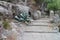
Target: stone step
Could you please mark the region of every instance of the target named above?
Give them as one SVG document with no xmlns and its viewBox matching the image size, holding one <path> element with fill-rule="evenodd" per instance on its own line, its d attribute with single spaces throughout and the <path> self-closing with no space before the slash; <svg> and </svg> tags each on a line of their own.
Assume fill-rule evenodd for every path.
<svg viewBox="0 0 60 40">
<path fill-rule="evenodd" d="M 22 40 L 60 40 L 60 33 L 27 33 L 25 32 L 22 38 Z"/>
<path fill-rule="evenodd" d="M 50 22 L 50 20 L 33 20 L 35 21 L 31 21 L 34 22 Z"/>
<path fill-rule="evenodd" d="M 51 21 L 47 21 L 43 20 L 45 21 L 39 20 L 37 21 L 33 20 L 35 21 L 31 21 L 32 24 L 33 22 L 35 23 L 39 22 L 48 23 Z"/>
<path fill-rule="evenodd" d="M 38 22 L 33 22 L 27 25 L 32 26 L 47 26 L 52 25 L 50 23 Z"/>
<path fill-rule="evenodd" d="M 41 26 L 29 26 L 25 27 L 24 31 L 29 32 L 58 32 L 58 27 L 53 27 Z"/>
<path fill-rule="evenodd" d="M 52 18 L 40 18 L 43 20 L 50 20 Z"/>
</svg>

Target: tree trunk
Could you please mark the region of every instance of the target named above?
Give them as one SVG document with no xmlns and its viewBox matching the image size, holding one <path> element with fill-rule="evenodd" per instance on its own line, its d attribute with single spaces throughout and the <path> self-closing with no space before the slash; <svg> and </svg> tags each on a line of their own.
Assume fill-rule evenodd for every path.
<svg viewBox="0 0 60 40">
<path fill-rule="evenodd" d="M 43 2 L 41 6 L 41 12 L 43 16 L 44 14 L 44 3 L 46 2 Z"/>
</svg>

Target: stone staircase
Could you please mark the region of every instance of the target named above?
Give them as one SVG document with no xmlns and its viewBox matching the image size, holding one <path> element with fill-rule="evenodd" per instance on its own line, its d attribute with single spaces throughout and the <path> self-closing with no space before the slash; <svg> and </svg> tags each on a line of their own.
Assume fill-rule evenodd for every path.
<svg viewBox="0 0 60 40">
<path fill-rule="evenodd" d="M 58 27 L 57 26 L 55 26 L 53 24 L 50 23 L 50 19 L 49 18 L 43 18 L 44 19 L 36 20 L 31 22 L 29 25 L 26 26 L 26 25 L 24 25 L 22 24 L 22 27 L 21 24 L 18 25 L 16 24 L 17 26 L 20 27 L 20 32 L 19 32 L 20 34 L 18 35 L 18 38 L 17 38 L 18 40 L 60 40 L 60 33 L 58 32 Z M 21 26 L 21 27 L 20 26 Z M 20 36 L 19 36 L 20 35 Z"/>
<path fill-rule="evenodd" d="M 58 27 L 53 25 L 50 23 L 50 19 L 46 18 L 44 19 L 36 20 L 31 22 L 28 26 L 26 26 L 24 31 L 27 32 L 58 32 Z"/>
<path fill-rule="evenodd" d="M 51 19 L 45 19 L 47 18 L 43 19 L 37 20 L 31 22 L 28 26 L 24 27 L 24 32 L 21 40 L 60 40 L 60 33 L 58 31 L 58 27 L 57 26 L 53 26 L 50 22 L 49 24 L 50 20 Z"/>
<path fill-rule="evenodd" d="M 60 40 L 60 33 L 24 33 L 23 38 L 22 36 L 22 40 Z"/>
</svg>

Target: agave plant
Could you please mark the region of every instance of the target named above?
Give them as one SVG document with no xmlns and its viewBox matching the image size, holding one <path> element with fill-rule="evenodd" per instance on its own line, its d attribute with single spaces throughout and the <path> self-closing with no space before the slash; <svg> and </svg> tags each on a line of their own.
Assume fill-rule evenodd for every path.
<svg viewBox="0 0 60 40">
<path fill-rule="evenodd" d="M 25 13 L 20 13 L 19 15 L 15 16 L 15 19 L 20 22 L 26 22 L 24 23 L 29 22 L 30 22 L 30 20 L 27 14 Z"/>
</svg>

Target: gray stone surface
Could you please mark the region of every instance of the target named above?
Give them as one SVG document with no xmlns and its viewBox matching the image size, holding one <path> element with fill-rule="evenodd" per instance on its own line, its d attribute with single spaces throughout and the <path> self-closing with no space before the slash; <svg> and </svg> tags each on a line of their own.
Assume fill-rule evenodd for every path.
<svg viewBox="0 0 60 40">
<path fill-rule="evenodd" d="M 56 23 L 59 23 L 60 19 L 58 14 L 55 14 L 54 19 L 53 17 L 53 21 Z"/>
<path fill-rule="evenodd" d="M 24 33 L 23 40 L 60 40 L 60 33 Z"/>
<path fill-rule="evenodd" d="M 32 26 L 34 25 L 35 26 L 48 26 L 50 24 L 48 23 L 44 23 L 40 22 L 36 23 L 35 22 L 28 25 Z"/>
<path fill-rule="evenodd" d="M 32 16 L 34 20 L 35 19 L 36 20 L 41 18 L 41 12 L 39 10 L 35 10 L 37 11 L 34 11 Z"/>
<path fill-rule="evenodd" d="M 49 25 L 49 22 L 46 21 L 50 21 L 49 20 L 43 19 L 41 21 L 35 22 L 36 20 L 33 22 L 32 23 L 34 24 L 29 25 L 24 28 L 24 32 L 22 38 L 22 40 L 59 40 L 60 38 L 59 34 L 60 36 L 60 33 L 58 33 L 58 27 L 56 26 L 57 27 L 53 27 L 50 25 L 52 27 L 47 26 Z M 43 22 L 44 20 L 45 22 Z M 36 25 L 37 25 L 37 26 L 36 27 Z M 42 25 L 42 26 L 41 27 L 41 25 Z M 46 26 L 45 27 L 45 25 L 46 25 Z M 57 29 L 56 30 L 56 28 L 57 28 Z"/>
<path fill-rule="evenodd" d="M 25 30 L 23 31 L 32 32 L 58 32 L 58 27 L 54 27 L 42 26 L 29 26 L 25 27 Z"/>
<path fill-rule="evenodd" d="M 51 27 L 48 26 L 49 23 L 49 19 L 47 19 L 46 18 L 45 19 L 44 18 L 39 20 L 36 20 L 32 22 L 33 23 L 32 25 L 28 25 L 28 26 L 21 24 L 19 25 L 19 24 L 12 23 L 14 26 L 13 28 L 17 28 L 18 35 L 17 35 L 17 40 L 60 40 L 60 33 L 58 32 L 58 29 L 55 28 L 58 28 L 57 26 L 53 27 L 50 25 Z M 36 25 L 33 25 L 33 24 L 36 24 Z M 15 27 L 16 25 L 17 27 Z M 41 25 L 43 25 L 41 26 Z M 44 21 L 44 22 L 43 22 Z M 38 24 L 39 24 L 39 25 Z M 47 25 L 46 24 L 47 24 Z M 37 25 L 37 26 L 36 26 Z M 45 26 L 46 25 L 46 26 Z"/>
<path fill-rule="evenodd" d="M 40 25 L 44 26 L 48 26 L 50 23 L 49 24 L 50 20 L 51 19 L 46 19 L 48 18 L 44 19 L 46 18 L 43 19 L 35 20 L 30 23 L 29 25 L 36 25 L 40 26 Z"/>
<path fill-rule="evenodd" d="M 54 16 L 54 11 L 52 9 L 50 12 L 50 18 L 53 18 Z"/>
</svg>

